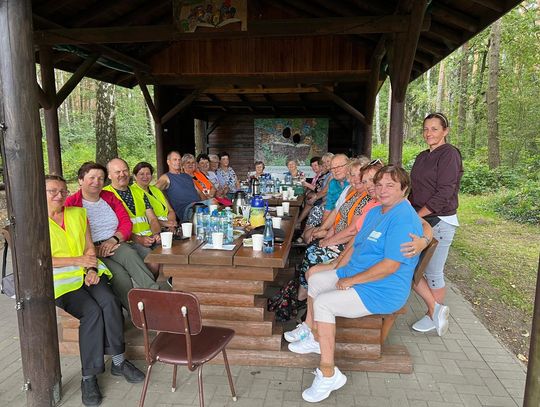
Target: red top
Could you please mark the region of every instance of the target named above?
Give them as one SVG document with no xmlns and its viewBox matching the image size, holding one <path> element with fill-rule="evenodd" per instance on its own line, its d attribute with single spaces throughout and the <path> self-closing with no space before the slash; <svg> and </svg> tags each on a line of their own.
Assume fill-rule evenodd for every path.
<svg viewBox="0 0 540 407">
<path fill-rule="evenodd" d="M 102 190 L 100 196 L 111 208 L 116 214 L 118 221 L 118 225 L 117 232 L 121 233 L 125 241 L 128 241 L 131 235 L 132 227 L 132 223 L 128 213 L 127 212 L 122 203 L 112 192 L 108 191 Z M 82 191 L 78 190 L 77 192 L 71 195 L 66 198 L 65 206 L 72 206 L 83 207 L 82 202 Z"/>
</svg>

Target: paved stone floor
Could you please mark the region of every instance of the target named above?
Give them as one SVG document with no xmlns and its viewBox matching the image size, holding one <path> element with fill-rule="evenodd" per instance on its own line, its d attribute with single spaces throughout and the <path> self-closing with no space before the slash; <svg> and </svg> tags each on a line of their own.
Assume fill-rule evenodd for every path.
<svg viewBox="0 0 540 407">
<path fill-rule="evenodd" d="M 451 310 L 451 322 L 448 334 L 441 338 L 432 333 L 422 334 L 412 332 L 409 326 L 425 312 L 417 297 L 412 296 L 409 302 L 409 312 L 398 320 L 388 341 L 406 345 L 414 358 L 414 374 L 391 374 L 356 372 L 346 372 L 348 383 L 319 405 L 323 406 L 430 407 L 469 406 L 521 406 L 526 374 L 524 366 L 494 338 L 473 314 L 469 305 L 454 287 L 450 287 L 447 302 Z M 204 368 L 205 401 L 207 406 L 266 407 L 290 407 L 310 404 L 302 401 L 300 392 L 310 385 L 313 377 L 310 369 L 273 367 L 233 366 L 232 370 L 238 398 L 238 402 L 232 402 L 223 366 L 209 365 Z M 13 300 L 0 294 L 0 402 L 0 406 L 25 406 L 25 395 L 21 388 L 23 381 L 21 366 L 17 323 Z M 145 406 L 198 406 L 197 375 L 180 368 L 176 393 L 171 392 L 172 367 L 157 365 L 153 371 Z M 98 378 L 104 396 L 103 407 L 137 406 L 142 385 L 131 385 L 114 377 L 107 371 Z M 63 395 L 60 406 L 81 406 L 80 388 L 80 365 L 78 357 L 61 357 Z M 138 366 L 144 370 L 144 361 L 135 361 Z"/>
</svg>

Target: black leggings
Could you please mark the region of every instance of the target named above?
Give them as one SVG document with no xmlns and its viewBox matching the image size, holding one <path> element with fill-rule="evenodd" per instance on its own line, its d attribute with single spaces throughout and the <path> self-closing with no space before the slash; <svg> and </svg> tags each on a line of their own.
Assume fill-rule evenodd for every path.
<svg viewBox="0 0 540 407">
<path fill-rule="evenodd" d="M 125 349 L 123 331 L 123 317 L 120 302 L 109 287 L 107 277 L 101 276 L 99 283 L 88 287 L 84 284 L 79 289 L 65 294 L 56 299 L 56 305 L 80 320 L 79 333 L 79 346 L 83 376 L 95 375 L 104 372 L 104 354 L 115 355 L 123 353 Z"/>
</svg>

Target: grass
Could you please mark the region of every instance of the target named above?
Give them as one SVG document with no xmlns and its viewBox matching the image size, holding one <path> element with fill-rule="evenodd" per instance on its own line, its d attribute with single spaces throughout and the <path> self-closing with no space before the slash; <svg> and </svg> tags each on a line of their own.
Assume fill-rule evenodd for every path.
<svg viewBox="0 0 540 407">
<path fill-rule="evenodd" d="M 493 199 L 494 195 L 475 196 L 461 195 L 458 215 L 461 226 L 455 236 L 452 249 L 456 255 L 451 257 L 458 265 L 471 271 L 471 288 L 483 297 L 516 308 L 531 318 L 533 311 L 535 290 L 540 249 L 540 227 L 536 225 L 525 225 L 503 219 L 487 207 L 487 202 Z"/>
</svg>

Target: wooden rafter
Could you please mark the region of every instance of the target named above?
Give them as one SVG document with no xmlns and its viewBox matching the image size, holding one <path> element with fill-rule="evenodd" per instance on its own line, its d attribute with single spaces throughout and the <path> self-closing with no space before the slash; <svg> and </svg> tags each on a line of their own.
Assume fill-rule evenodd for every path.
<svg viewBox="0 0 540 407">
<path fill-rule="evenodd" d="M 258 87 L 240 88 L 227 88 L 223 87 L 209 88 L 203 90 L 202 93 L 221 94 L 267 94 L 280 94 L 303 93 L 320 93 L 319 89 L 313 86 L 305 87 L 262 87 Z"/>
<path fill-rule="evenodd" d="M 368 123 L 367 122 L 366 117 L 353 106 L 346 101 L 335 93 L 330 91 L 326 88 L 321 86 L 317 86 L 319 90 L 336 104 L 342 108 L 358 120 L 364 124 Z"/>
<path fill-rule="evenodd" d="M 37 82 L 36 82 L 38 98 L 38 100 L 40 107 L 46 109 L 50 109 L 52 106 L 52 102 L 48 96 Z"/>
<path fill-rule="evenodd" d="M 129 26 L 82 28 L 59 28 L 37 31 L 33 34 L 35 43 L 41 45 L 70 44 L 88 44 L 160 42 L 165 41 L 193 40 L 213 38 L 242 38 L 282 36 L 335 35 L 366 34 L 403 32 L 407 30 L 408 20 L 407 16 L 394 15 L 380 16 L 340 17 L 287 19 L 277 20 L 262 20 L 250 22 L 248 31 L 239 31 L 182 33 L 176 30 L 174 25 Z M 423 27 L 426 31 L 429 27 L 429 20 L 425 20 Z"/>
<path fill-rule="evenodd" d="M 502 6 L 500 1 L 496 0 L 472 0 L 473 2 L 481 5 L 490 9 L 499 12 L 497 13 L 501 13 L 504 11 L 504 7 Z"/>
<path fill-rule="evenodd" d="M 431 9 L 431 14 L 439 20 L 446 23 L 449 23 L 463 29 L 473 33 L 479 31 L 479 21 L 460 11 L 445 5 L 438 3 Z"/>
</svg>

